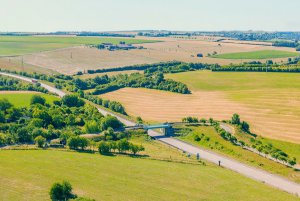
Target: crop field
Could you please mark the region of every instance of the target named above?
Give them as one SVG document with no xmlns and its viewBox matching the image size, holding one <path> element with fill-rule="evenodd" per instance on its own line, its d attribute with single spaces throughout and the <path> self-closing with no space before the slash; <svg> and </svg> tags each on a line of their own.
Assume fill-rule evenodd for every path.
<svg viewBox="0 0 300 201">
<path fill-rule="evenodd" d="M 41 93 L 37 92 L 27 91 L 0 91 L 0 99 L 6 99 L 16 107 L 25 107 L 30 105 L 30 101 L 33 95 L 38 94 L 41 96 L 45 98 L 47 103 L 53 103 L 54 100 L 59 100 L 59 98 L 55 96 Z"/>
<path fill-rule="evenodd" d="M 187 84 L 192 91 L 192 94 L 186 95 L 154 90 L 126 88 L 113 92 L 102 95 L 102 97 L 119 101 L 125 106 L 126 110 L 130 115 L 139 116 L 146 120 L 159 122 L 174 121 L 178 121 L 187 116 L 192 116 L 208 118 L 210 117 L 221 120 L 226 119 L 230 119 L 233 113 L 239 113 L 242 119 L 250 123 L 252 132 L 266 137 L 298 143 L 300 143 L 300 107 L 300 74 L 276 73 L 220 72 L 200 71 L 195 72 L 191 72 L 167 75 L 166 77 L 174 79 Z"/>
<path fill-rule="evenodd" d="M 59 181 L 66 180 L 70 181 L 76 194 L 100 200 L 137 200 L 141 201 L 152 200 L 233 200 L 255 201 L 259 197 L 261 201 L 274 200 L 282 201 L 291 200 L 299 200 L 294 196 L 272 188 L 263 184 L 244 177 L 231 171 L 211 165 L 204 166 L 200 165 L 186 164 L 143 159 L 118 156 L 117 157 L 101 156 L 97 154 L 91 154 L 71 152 L 39 150 L 33 150 L 29 151 L 21 150 L 17 151 L 13 151 L 0 151 L 0 200 L 22 201 L 23 200 L 49 200 L 49 196 L 48 192 L 52 184 Z"/>
<path fill-rule="evenodd" d="M 95 44 L 99 44 L 104 42 L 117 44 L 121 41 L 125 41 L 127 43 L 141 43 L 154 42 L 156 41 L 138 39 L 118 38 L 94 37 L 79 37 L 71 36 L 67 37 L 41 36 L 0 36 L 0 56 L 20 55 L 25 54 L 36 52 L 51 50 L 63 48 L 73 46 L 84 45 Z"/>
<path fill-rule="evenodd" d="M 138 49 L 127 51 L 117 51 L 99 50 L 94 48 L 74 47 L 66 48 L 53 51 L 38 53 L 24 56 L 24 62 L 31 65 L 40 67 L 67 74 L 73 74 L 79 71 L 84 71 L 90 69 L 97 69 L 118 67 L 139 64 L 145 64 L 176 60 L 180 61 L 189 62 L 216 63 L 222 64 L 239 63 L 247 61 L 251 61 L 251 59 L 229 59 L 213 58 L 206 55 L 216 52 L 217 54 L 236 53 L 255 51 L 268 51 L 272 50 L 285 51 L 291 55 L 295 55 L 295 50 L 291 48 L 276 47 L 256 44 L 240 43 L 236 40 L 234 43 L 209 41 L 200 39 L 196 40 L 188 40 L 172 38 L 153 38 L 163 42 L 140 44 L 146 49 Z M 274 61 L 279 63 L 287 60 L 287 58 L 280 58 L 274 57 Z M 201 52 L 204 57 L 199 59 L 196 55 Z M 144 37 L 136 39 L 143 40 L 148 39 Z M 260 59 L 264 63 L 267 59 Z"/>
<path fill-rule="evenodd" d="M 231 59 L 259 59 L 257 60 L 264 59 L 283 58 L 290 57 L 300 56 L 300 54 L 296 52 L 279 51 L 275 50 L 261 50 L 263 51 L 244 52 L 238 53 L 234 53 L 218 54 L 210 57 L 214 58 Z"/>
</svg>

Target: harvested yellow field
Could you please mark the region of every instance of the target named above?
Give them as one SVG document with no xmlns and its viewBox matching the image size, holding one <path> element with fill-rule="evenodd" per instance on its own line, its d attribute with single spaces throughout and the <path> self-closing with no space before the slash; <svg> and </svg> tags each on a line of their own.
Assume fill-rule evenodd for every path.
<svg viewBox="0 0 300 201">
<path fill-rule="evenodd" d="M 266 50 L 278 50 L 294 52 L 296 51 L 292 48 L 287 48 L 267 46 L 265 43 L 247 43 L 240 41 L 234 41 L 226 40 L 223 42 L 215 42 L 201 38 L 192 40 L 193 39 L 161 38 L 157 38 L 162 42 L 141 44 L 146 49 L 138 49 L 127 51 L 117 51 L 99 50 L 95 48 L 90 48 L 83 46 L 74 47 L 56 50 L 52 51 L 42 52 L 24 56 L 24 62 L 28 64 L 52 70 L 66 74 L 73 74 L 79 71 L 84 71 L 90 69 L 98 69 L 118 67 L 140 64 L 145 64 L 169 61 L 177 60 L 178 61 L 191 62 L 214 63 L 225 64 L 246 62 L 251 60 L 234 59 L 234 60 L 229 59 L 211 58 L 206 56 L 215 52 L 219 54 L 239 52 L 244 52 Z M 277 62 L 287 61 L 285 58 L 272 59 Z M 196 55 L 201 52 L 205 57 L 199 59 Z M 260 60 L 264 62 L 267 60 Z"/>
<path fill-rule="evenodd" d="M 127 88 L 106 94 L 101 97 L 119 101 L 125 106 L 127 112 L 131 115 L 136 116 L 141 116 L 144 120 L 159 122 L 174 121 L 178 121 L 187 116 L 203 117 L 207 118 L 211 117 L 219 120 L 230 119 L 233 113 L 239 113 L 242 119 L 250 123 L 252 132 L 266 137 L 300 143 L 300 90 L 297 83 L 300 79 L 299 74 L 267 73 L 215 73 L 203 71 L 176 74 L 166 76 L 186 83 L 192 91 L 192 94 L 186 95 L 147 89 L 137 89 Z"/>
</svg>

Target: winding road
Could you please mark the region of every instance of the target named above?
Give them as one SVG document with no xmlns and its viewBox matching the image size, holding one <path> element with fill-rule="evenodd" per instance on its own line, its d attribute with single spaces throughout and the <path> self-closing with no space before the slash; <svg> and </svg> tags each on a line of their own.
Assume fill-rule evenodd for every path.
<svg viewBox="0 0 300 201">
<path fill-rule="evenodd" d="M 174 138 L 162 136 L 162 134 L 152 130 L 148 130 L 149 135 L 166 144 L 186 152 L 194 155 L 199 154 L 200 158 L 211 162 L 217 164 L 220 162 L 222 167 L 229 169 L 248 177 L 264 183 L 287 192 L 295 195 L 300 197 L 300 185 L 294 182 L 288 180 L 284 178 L 259 169 L 254 167 L 252 167 L 237 161 L 218 154 L 209 150 L 203 149 Z M 133 126 L 137 123 L 126 119 L 120 116 L 98 107 L 99 112 L 100 112 L 104 115 L 111 115 L 117 117 L 121 122 L 127 126 Z M 63 97 L 66 93 L 60 90 L 41 82 L 41 86 L 51 92 Z M 0 75 L 8 76 L 32 83 L 32 79 L 18 75 L 0 72 Z M 224 126 L 223 128 L 229 131 L 227 132 L 233 131 L 229 128 Z"/>
</svg>

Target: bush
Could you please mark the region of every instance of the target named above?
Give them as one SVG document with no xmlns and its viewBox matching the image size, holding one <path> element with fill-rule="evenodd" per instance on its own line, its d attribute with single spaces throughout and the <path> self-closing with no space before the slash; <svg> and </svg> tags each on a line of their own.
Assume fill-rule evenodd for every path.
<svg viewBox="0 0 300 201">
<path fill-rule="evenodd" d="M 98 150 L 100 154 L 104 155 L 109 154 L 110 150 L 110 147 L 108 143 L 107 142 L 103 142 L 103 141 L 99 143 Z"/>
<path fill-rule="evenodd" d="M 194 141 L 198 141 L 196 142 L 201 141 L 201 139 L 199 135 L 195 135 L 194 137 Z"/>
<path fill-rule="evenodd" d="M 30 101 L 30 103 L 31 105 L 38 104 L 44 105 L 46 102 L 45 98 L 44 98 L 39 95 L 33 95 Z"/>
<path fill-rule="evenodd" d="M 105 117 L 101 119 L 101 130 L 106 130 L 110 127 L 114 129 L 117 129 L 122 127 L 123 125 L 116 117 L 108 115 L 108 116 Z"/>
<path fill-rule="evenodd" d="M 72 193 L 72 188 L 71 184 L 67 181 L 63 181 L 62 183 L 54 183 L 51 188 L 49 194 L 52 201 L 65 201 L 76 197 L 77 196 Z"/>
<path fill-rule="evenodd" d="M 46 139 L 45 138 L 41 136 L 37 136 L 34 140 L 37 146 L 40 148 L 44 147 L 45 143 L 46 143 Z"/>
</svg>

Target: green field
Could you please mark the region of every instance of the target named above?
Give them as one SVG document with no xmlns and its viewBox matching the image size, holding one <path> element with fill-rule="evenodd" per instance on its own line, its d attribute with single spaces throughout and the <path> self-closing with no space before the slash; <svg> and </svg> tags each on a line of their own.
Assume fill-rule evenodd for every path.
<svg viewBox="0 0 300 201">
<path fill-rule="evenodd" d="M 117 44 L 121 41 L 128 43 L 136 44 L 154 42 L 158 42 L 154 40 L 147 40 L 127 38 L 120 38 L 98 37 L 60 37 L 48 36 L 50 37 L 42 36 L 0 36 L 0 56 L 19 55 L 37 52 L 42 51 L 52 50 L 62 48 L 73 46 L 81 45 L 98 44 L 106 42 L 107 43 L 112 43 Z"/>
<path fill-rule="evenodd" d="M 295 52 L 282 51 L 276 50 L 263 50 L 261 51 L 244 52 L 234 53 L 228 53 L 215 55 L 211 56 L 212 58 L 229 59 L 266 59 L 283 58 L 299 56 L 300 54 Z"/>
<path fill-rule="evenodd" d="M 51 185 L 55 182 L 65 180 L 70 181 L 74 188 L 74 192 L 81 196 L 85 196 L 99 200 L 123 200 L 136 200 L 140 201 L 149 200 L 220 200 L 232 200 L 255 201 L 259 199 L 261 201 L 275 200 L 279 201 L 298 200 L 295 196 L 280 191 L 263 184 L 244 177 L 231 171 L 211 165 L 207 166 L 177 163 L 117 156 L 118 157 L 101 156 L 97 154 L 90 154 L 71 152 L 39 150 L 23 151 L 0 151 L 0 200 L 20 201 L 24 200 L 49 200 L 48 192 Z"/>
<path fill-rule="evenodd" d="M 178 133 L 178 138 L 200 147 L 205 147 L 206 149 L 210 149 L 221 154 L 226 155 L 248 164 L 255 167 L 266 170 L 275 174 L 278 174 L 283 176 L 300 184 L 300 173 L 290 168 L 285 167 L 285 166 L 260 156 L 257 154 L 246 150 L 234 145 L 230 142 L 225 140 L 217 133 L 213 127 L 207 126 L 201 126 L 199 127 L 189 127 L 193 131 L 186 133 Z M 281 148 L 284 152 L 293 157 L 299 157 L 300 153 L 300 144 L 295 144 L 291 143 L 272 140 L 264 139 L 258 139 L 266 143 L 272 143 L 274 147 Z M 238 139 L 243 141 L 248 144 L 250 140 L 250 135 L 240 133 L 236 131 L 235 135 Z M 201 133 L 205 135 L 203 139 L 199 142 L 194 140 L 195 135 L 201 136 Z M 209 137 L 209 141 L 205 140 L 205 137 Z"/>
<path fill-rule="evenodd" d="M 189 72 L 174 74 L 169 74 L 165 77 L 180 81 L 187 84 L 194 91 L 198 90 L 213 91 L 223 91 L 248 90 L 258 90 L 267 89 L 271 90 L 282 89 L 286 90 L 293 89 L 300 89 L 300 74 L 294 73 L 275 73 L 253 72 L 222 72 L 201 71 Z"/>
<path fill-rule="evenodd" d="M 26 107 L 30 105 L 30 101 L 33 95 L 37 94 L 38 93 L 30 92 L 10 93 L 4 93 L 0 91 L 0 99 L 6 98 L 4 99 L 6 99 L 16 107 Z M 47 103 L 53 103 L 54 100 L 59 100 L 59 98 L 55 96 L 52 95 L 39 93 L 39 95 L 40 95 L 45 98 Z"/>
</svg>

